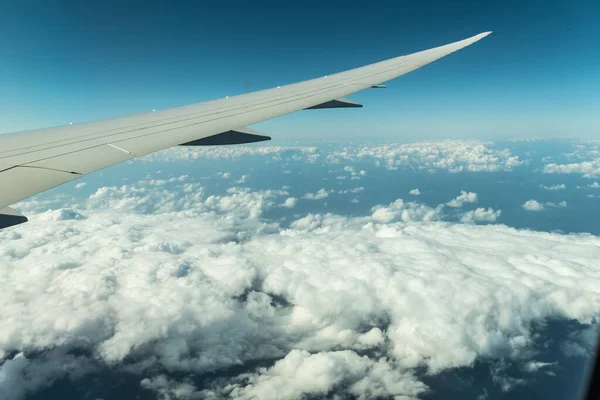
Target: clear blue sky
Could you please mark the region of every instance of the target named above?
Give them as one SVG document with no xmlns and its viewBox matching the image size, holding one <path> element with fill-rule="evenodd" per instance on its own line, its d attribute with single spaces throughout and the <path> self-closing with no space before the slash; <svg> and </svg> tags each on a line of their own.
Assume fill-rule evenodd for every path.
<svg viewBox="0 0 600 400">
<path fill-rule="evenodd" d="M 0 133 L 112 117 L 212 99 L 312 78 L 454 41 L 491 29 L 494 34 L 465 50 L 390 83 L 387 90 L 372 90 L 351 96 L 365 105 L 364 109 L 303 112 L 258 125 L 262 130 L 278 138 L 315 137 L 339 138 L 347 134 L 357 138 L 381 137 L 402 139 L 513 136 L 586 136 L 598 134 L 600 107 L 598 64 L 600 60 L 600 3 L 596 0 L 582 0 L 574 6 L 562 0 L 532 1 L 328 1 L 301 1 L 153 2 L 26 1 L 0 4 Z"/>
</svg>

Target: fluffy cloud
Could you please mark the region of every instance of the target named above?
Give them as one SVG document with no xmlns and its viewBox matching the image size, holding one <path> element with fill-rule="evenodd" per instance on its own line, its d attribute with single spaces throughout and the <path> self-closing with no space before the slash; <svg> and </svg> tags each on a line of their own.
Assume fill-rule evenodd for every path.
<svg viewBox="0 0 600 400">
<path fill-rule="evenodd" d="M 159 399 L 174 400 L 181 399 L 185 400 L 190 399 L 199 399 L 202 395 L 192 383 L 188 382 L 181 382 L 173 380 L 162 374 L 154 377 L 141 380 L 140 385 L 142 388 L 154 391 L 158 396 Z"/>
<path fill-rule="evenodd" d="M 285 358 L 276 362 L 274 366 L 268 369 L 261 369 L 255 374 L 248 375 L 244 386 L 234 385 L 230 396 L 241 399 L 270 399 L 274 398 L 289 399 L 299 399 L 309 395 L 325 395 L 337 388 L 341 388 L 348 393 L 362 399 L 384 396 L 400 396 L 404 398 L 415 398 L 420 394 L 426 391 L 427 387 L 422 383 L 417 381 L 410 373 L 403 373 L 390 367 L 385 359 L 374 360 L 347 350 L 343 351 L 320 352 L 315 354 L 300 350 L 292 350 Z"/>
<path fill-rule="evenodd" d="M 531 211 L 540 211 L 544 209 L 544 205 L 541 203 L 533 199 L 531 199 L 527 201 L 521 206 L 526 210 Z"/>
<path fill-rule="evenodd" d="M 409 193 L 410 195 L 419 196 L 421 193 L 419 189 L 417 188 L 410 190 Z"/>
<path fill-rule="evenodd" d="M 344 147 L 340 150 L 333 150 L 322 154 L 318 147 L 306 146 L 278 146 L 262 145 L 178 147 L 169 149 L 140 158 L 141 162 L 164 162 L 201 159 L 218 160 L 235 160 L 245 157 L 267 157 L 273 160 L 282 161 L 315 163 L 321 161 L 332 164 L 339 164 L 350 161 L 367 160 L 392 170 L 406 167 L 421 170 L 446 170 L 452 172 L 470 171 L 475 172 L 509 171 L 524 163 L 519 157 L 511 154 L 510 150 L 493 148 L 493 143 L 484 141 L 464 141 L 448 140 L 446 141 L 433 141 L 403 144 L 393 144 L 381 146 L 367 145 L 357 145 Z M 367 174 L 366 170 L 357 168 L 352 165 L 346 165 L 341 169 L 350 175 L 350 180 L 358 180 Z"/>
<path fill-rule="evenodd" d="M 464 223 L 487 222 L 495 222 L 500 215 L 502 210 L 495 210 L 491 208 L 486 209 L 484 208 L 477 208 L 476 210 L 470 211 L 466 213 L 462 216 L 460 221 Z"/>
<path fill-rule="evenodd" d="M 287 198 L 281 206 L 287 208 L 294 208 L 297 203 L 297 199 L 292 197 L 288 198 Z"/>
<path fill-rule="evenodd" d="M 513 156 L 508 149 L 499 150 L 491 148 L 491 142 L 471 141 L 436 141 L 405 144 L 393 144 L 381 146 L 365 146 L 347 147 L 341 151 L 333 152 L 326 157 L 329 162 L 339 163 L 343 160 L 358 160 L 362 159 L 373 160 L 377 164 L 382 164 L 392 170 L 402 167 L 409 167 L 421 170 L 435 170 L 440 169 L 452 172 L 470 171 L 477 172 L 509 171 L 523 163 L 518 156 Z"/>
<path fill-rule="evenodd" d="M 317 200 L 327 198 L 329 195 L 328 191 L 323 188 L 316 193 L 306 193 L 303 197 L 303 199 L 313 200 Z"/>
<path fill-rule="evenodd" d="M 554 173 L 565 174 L 576 173 L 581 174 L 585 177 L 592 178 L 596 177 L 600 175 L 600 157 L 591 161 L 585 161 L 580 163 L 560 164 L 553 163 L 545 165 L 543 171 L 545 173 Z"/>
<path fill-rule="evenodd" d="M 381 205 L 373 207 L 372 212 L 372 219 L 377 222 L 386 223 L 401 221 L 407 222 L 412 221 L 433 221 L 441 218 L 442 210 L 443 205 L 435 208 L 412 202 L 405 203 L 401 198 L 386 206 Z"/>
<path fill-rule="evenodd" d="M 572 162 L 560 164 L 556 163 L 551 163 L 544 166 L 543 172 L 548 173 L 571 174 L 571 173 L 580 174 L 588 178 L 593 178 L 600 175 L 600 146 L 597 140 L 588 140 L 580 143 L 570 143 L 574 151 L 562 155 Z"/>
<path fill-rule="evenodd" d="M 473 192 L 471 192 L 461 191 L 461 194 L 454 199 L 445 204 L 447 205 L 456 208 L 462 207 L 464 203 L 473 203 L 477 201 L 477 194 Z"/>
<path fill-rule="evenodd" d="M 566 201 L 562 201 L 558 203 L 549 202 L 543 203 L 541 203 L 535 200 L 532 199 L 527 201 L 521 206 L 526 210 L 531 211 L 540 211 L 544 209 L 546 207 L 567 207 L 567 203 Z"/>
<path fill-rule="evenodd" d="M 440 209 L 400 200 L 373 208 L 368 216 L 350 217 L 331 214 L 308 214 L 284 228 L 262 216 L 289 194 L 285 190 L 251 191 L 234 187 L 222 195 L 212 195 L 184 179 L 146 180 L 133 185 L 99 188 L 87 201 L 71 208 L 35 213 L 35 203 L 30 203 L 29 223 L 0 232 L 0 325 L 0 357 L 6 358 L 0 369 L 0 398 L 17 400 L 63 376 L 74 379 L 94 371 L 125 371 L 140 376 L 140 386 L 167 398 L 271 398 L 275 392 L 283 399 L 335 393 L 367 399 L 378 396 L 417 397 L 427 390 L 414 371 L 419 366 L 433 374 L 446 369 L 472 365 L 478 358 L 523 358 L 536 341 L 532 327 L 548 318 L 569 318 L 591 326 L 600 308 L 600 239 L 590 235 L 569 235 L 513 229 L 502 225 L 453 224 L 441 221 Z M 181 377 L 207 373 L 215 377 L 207 387 L 199 387 Z M 498 382 L 513 386 L 498 373 Z"/>
<path fill-rule="evenodd" d="M 139 160 L 146 162 L 169 162 L 186 160 L 205 159 L 218 159 L 227 160 L 238 159 L 248 156 L 264 156 L 269 157 L 275 160 L 280 160 L 285 157 L 296 160 L 306 159 L 310 162 L 314 162 L 319 156 L 317 147 L 288 146 L 250 145 L 243 145 L 241 146 L 216 146 L 176 147 L 142 157 Z"/>
<path fill-rule="evenodd" d="M 593 182 L 592 184 L 588 185 L 588 187 L 595 188 L 600 188 L 600 183 L 598 182 Z"/>
</svg>

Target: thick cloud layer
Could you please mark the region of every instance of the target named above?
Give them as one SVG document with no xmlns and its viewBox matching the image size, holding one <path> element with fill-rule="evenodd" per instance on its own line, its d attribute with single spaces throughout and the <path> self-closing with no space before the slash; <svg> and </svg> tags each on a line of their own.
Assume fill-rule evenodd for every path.
<svg viewBox="0 0 600 400">
<path fill-rule="evenodd" d="M 573 319 L 591 325 L 600 308 L 600 238 L 589 235 L 566 235 L 517 230 L 501 225 L 454 224 L 443 221 L 443 206 L 433 207 L 401 200 L 373 208 L 368 216 L 348 217 L 331 214 L 307 214 L 285 227 L 264 218 L 265 211 L 292 203 L 286 190 L 253 191 L 235 188 L 220 196 L 205 194 L 201 186 L 181 178 L 166 180 L 146 180 L 130 186 L 99 188 L 82 206 L 33 214 L 28 224 L 0 232 L 0 307 L 1 311 L 0 356 L 6 358 L 0 370 L 0 397 L 12 400 L 50 384 L 56 377 L 76 377 L 105 367 L 139 374 L 140 386 L 169 398 L 274 398 L 298 399 L 303 394 L 326 394 L 335 391 L 362 398 L 384 395 L 414 398 L 428 390 L 414 370 L 421 366 L 431 373 L 472 364 L 479 358 L 509 357 L 520 359 L 534 371 L 553 367 L 536 364 L 532 327 L 550 317 Z M 188 380 L 170 377 L 174 375 L 214 373 L 216 377 L 208 387 L 199 387 Z M 492 221 L 499 211 L 480 208 L 463 217 L 465 222 Z M 23 203 L 21 208 L 34 212 L 38 203 Z M 221 372 L 240 365 L 246 368 L 240 373 Z"/>
</svg>

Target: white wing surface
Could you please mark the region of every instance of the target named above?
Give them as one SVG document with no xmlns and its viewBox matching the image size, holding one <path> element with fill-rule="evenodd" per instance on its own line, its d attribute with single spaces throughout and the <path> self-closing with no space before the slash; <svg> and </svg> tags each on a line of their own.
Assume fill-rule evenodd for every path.
<svg viewBox="0 0 600 400">
<path fill-rule="evenodd" d="M 381 87 L 381 83 L 405 74 L 474 43 L 492 32 L 485 32 L 464 40 L 323 77 L 289 85 L 222 99 L 136 115 L 105 120 L 37 130 L 0 135 L 0 228 L 24 222 L 26 218 L 9 208 L 11 204 L 94 171 L 128 160 L 177 145 L 212 145 L 245 143 L 271 139 L 250 130 L 245 126 L 304 109 L 351 107 L 362 106 L 342 97 L 372 87 Z"/>
</svg>

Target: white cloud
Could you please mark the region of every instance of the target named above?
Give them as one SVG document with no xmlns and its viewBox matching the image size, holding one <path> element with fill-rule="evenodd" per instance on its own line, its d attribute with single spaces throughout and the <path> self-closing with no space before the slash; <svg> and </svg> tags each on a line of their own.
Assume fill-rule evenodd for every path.
<svg viewBox="0 0 600 400">
<path fill-rule="evenodd" d="M 88 184 L 85 182 L 80 182 L 75 185 L 75 189 L 80 189 L 86 186 Z"/>
<path fill-rule="evenodd" d="M 598 182 L 593 182 L 592 184 L 588 185 L 588 187 L 595 188 L 600 188 L 600 183 Z"/>
<path fill-rule="evenodd" d="M 329 195 L 328 191 L 323 188 L 316 193 L 306 193 L 303 197 L 304 199 L 313 200 L 317 200 L 327 198 Z"/>
<path fill-rule="evenodd" d="M 546 207 L 567 207 L 567 203 L 566 201 L 562 201 L 558 203 L 551 202 L 541 203 L 535 200 L 532 199 L 527 201 L 521 206 L 526 210 L 531 211 L 540 211 L 544 209 Z"/>
<path fill-rule="evenodd" d="M 140 387 L 153 391 L 158 394 L 159 399 L 174 400 L 183 399 L 181 400 L 195 399 L 199 399 L 202 395 L 192 383 L 188 382 L 180 382 L 173 380 L 162 374 L 161 374 L 151 378 L 146 378 L 140 381 Z"/>
<path fill-rule="evenodd" d="M 464 203 L 472 203 L 476 202 L 478 197 L 476 193 L 463 191 L 461 189 L 461 194 L 454 199 L 445 204 L 449 206 L 456 208 L 462 207 Z"/>
<path fill-rule="evenodd" d="M 331 390 L 361 398 L 392 396 L 416 397 L 426 389 L 413 368 L 423 367 L 433 374 L 445 369 L 472 366 L 477 359 L 521 357 L 536 345 L 532 327 L 550 318 L 567 318 L 591 325 L 600 310 L 600 238 L 588 234 L 570 235 L 514 229 L 501 225 L 455 224 L 441 221 L 441 209 L 400 200 L 373 208 L 370 216 L 348 217 L 331 214 L 310 214 L 292 222 L 287 229 L 260 217 L 271 207 L 275 207 L 287 193 L 283 189 L 255 192 L 235 187 L 222 196 L 208 195 L 201 186 L 182 180 L 144 181 L 131 185 L 101 188 L 78 207 L 37 213 L 32 205 L 29 223 L 0 232 L 0 356 L 8 358 L 0 368 L 0 397 L 16 400 L 57 378 L 81 375 L 95 369 L 126 370 L 140 375 L 140 385 L 172 398 L 200 397 L 271 398 L 274 389 L 284 398 L 296 398 L 302 394 L 327 396 Z M 180 376 L 209 373 L 217 377 L 212 388 L 199 388 L 172 375 Z M 493 377 L 504 387 L 519 384 L 503 376 L 501 369 Z M 220 373 L 228 368 L 246 366 L 242 374 Z M 255 369 L 256 362 L 274 360 L 270 366 Z M 41 355 L 27 359 L 12 352 Z M 82 219 L 55 217 L 81 214 Z"/>
<path fill-rule="evenodd" d="M 280 160 L 285 157 L 296 160 L 304 159 L 309 162 L 315 162 L 319 156 L 318 149 L 314 147 L 290 146 L 274 146 L 264 145 L 260 146 L 252 145 L 240 145 L 238 146 L 217 146 L 175 147 L 156 153 L 151 154 L 138 159 L 143 162 L 169 162 L 185 160 L 206 159 L 239 159 L 243 157 L 262 156 L 268 156 L 275 160 Z"/>
<path fill-rule="evenodd" d="M 585 177 L 592 178 L 596 177 L 600 175 L 600 158 L 589 161 L 585 161 L 580 163 L 560 164 L 553 163 L 545 165 L 543 171 L 545 173 L 554 173 L 565 174 L 576 173 L 581 174 Z"/>
<path fill-rule="evenodd" d="M 533 199 L 531 199 L 527 201 L 521 206 L 526 210 L 531 211 L 540 211 L 544 209 L 544 205 L 541 203 Z"/>
<path fill-rule="evenodd" d="M 410 195 L 419 196 L 421 193 L 419 189 L 417 188 L 410 190 L 409 193 Z"/>
<path fill-rule="evenodd" d="M 294 208 L 297 203 L 297 199 L 293 197 L 289 197 L 291 198 L 287 198 L 281 206 L 287 208 Z"/>
<path fill-rule="evenodd" d="M 426 386 L 417 380 L 410 374 L 394 371 L 384 359 L 376 361 L 347 350 L 312 354 L 306 351 L 298 350 L 293 350 L 284 358 L 268 369 L 262 369 L 256 374 L 249 375 L 247 384 L 241 387 L 236 386 L 231 393 L 232 397 L 240 399 L 298 399 L 308 395 L 325 395 L 337 387 L 343 386 L 344 390 L 350 394 L 364 398 L 399 395 L 405 398 L 413 398 L 426 391 Z"/>
<path fill-rule="evenodd" d="M 495 210 L 491 208 L 486 209 L 484 208 L 476 208 L 478 209 L 467 212 L 462 216 L 460 221 L 464 223 L 485 222 L 495 222 L 500 215 L 502 210 Z"/>
<path fill-rule="evenodd" d="M 483 141 L 457 141 L 447 140 L 377 146 L 349 146 L 337 151 L 333 151 L 322 155 L 317 147 L 301 146 L 272 146 L 266 145 L 198 147 L 177 147 L 142 157 L 141 162 L 150 162 L 159 161 L 164 162 L 201 159 L 239 159 L 245 157 L 268 157 L 274 160 L 288 160 L 292 162 L 301 161 L 314 164 L 321 159 L 332 164 L 339 164 L 343 161 L 370 160 L 377 165 L 383 165 L 389 169 L 405 167 L 423 170 L 446 170 L 452 172 L 470 171 L 477 172 L 509 171 L 523 163 L 518 156 L 513 156 L 509 150 L 492 148 L 492 143 Z M 366 170 L 357 170 L 355 166 L 347 165 L 342 169 L 350 174 L 352 179 L 359 179 L 367 174 Z"/>
<path fill-rule="evenodd" d="M 231 173 L 227 172 L 223 173 L 219 173 L 222 178 L 225 179 L 230 179 L 231 175 Z"/>
<path fill-rule="evenodd" d="M 338 191 L 339 194 L 354 194 L 359 193 L 365 190 L 364 187 L 358 187 L 351 189 L 347 189 Z"/>
<path fill-rule="evenodd" d="M 550 362 L 531 361 L 527 363 L 526 363 L 524 367 L 524 369 L 528 372 L 537 372 L 544 369 L 548 374 L 549 371 L 546 371 L 551 367 L 555 367 L 557 363 L 555 362 Z"/>
<path fill-rule="evenodd" d="M 250 175 L 242 175 L 238 181 L 236 181 L 236 183 L 241 184 L 241 183 L 245 183 L 246 181 L 249 176 Z"/>
<path fill-rule="evenodd" d="M 436 208 L 432 208 L 428 206 L 412 202 L 406 203 L 401 199 L 399 199 L 385 207 L 381 205 L 373 207 L 372 212 L 372 219 L 377 222 L 384 223 L 389 223 L 399 221 L 409 222 L 410 221 L 433 221 L 441 218 L 442 205 Z"/>
<path fill-rule="evenodd" d="M 523 163 L 518 156 L 513 156 L 508 149 L 499 150 L 490 148 L 491 142 L 473 141 L 453 141 L 449 140 L 400 144 L 393 144 L 381 146 L 365 146 L 347 147 L 340 151 L 333 152 L 325 157 L 329 162 L 338 163 L 342 160 L 358 160 L 362 159 L 373 160 L 376 165 L 382 165 L 393 170 L 402 167 L 409 167 L 421 170 L 435 170 L 440 169 L 452 172 L 470 171 L 477 172 L 509 171 Z"/>
<path fill-rule="evenodd" d="M 558 190 L 562 190 L 566 189 L 566 186 L 563 184 L 558 184 L 556 185 L 547 186 L 545 185 L 540 185 L 540 187 L 546 190 L 553 190 L 551 191 Z"/>
</svg>

